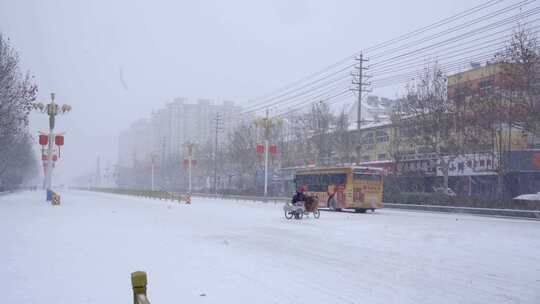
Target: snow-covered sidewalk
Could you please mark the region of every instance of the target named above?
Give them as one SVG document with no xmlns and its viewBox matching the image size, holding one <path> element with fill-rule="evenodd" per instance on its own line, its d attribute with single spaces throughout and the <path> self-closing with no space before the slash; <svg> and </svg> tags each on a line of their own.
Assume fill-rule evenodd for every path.
<svg viewBox="0 0 540 304">
<path fill-rule="evenodd" d="M 540 303 L 540 222 L 449 214 L 420 213 L 385 209 L 366 214 L 322 213 L 320 219 L 284 220 L 281 205 L 194 198 L 192 206 L 125 196 L 64 190 L 61 207 L 53 207 L 43 202 L 43 192 L 27 192 L 0 196 L 0 285 L 4 291 L 2 303 L 132 303 L 130 272 L 138 270 L 148 271 L 149 280 L 149 298 L 154 304 L 182 303 L 459 303 Z"/>
</svg>

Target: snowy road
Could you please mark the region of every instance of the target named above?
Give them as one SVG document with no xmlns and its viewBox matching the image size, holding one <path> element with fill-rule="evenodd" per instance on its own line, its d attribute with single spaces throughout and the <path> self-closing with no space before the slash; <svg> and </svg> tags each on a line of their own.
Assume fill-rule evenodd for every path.
<svg viewBox="0 0 540 304">
<path fill-rule="evenodd" d="M 420 213 L 384 209 L 375 213 L 359 214 L 322 213 L 319 221 L 312 218 L 296 221 L 285 221 L 280 205 L 194 198 L 193 205 L 179 205 L 175 203 L 115 195 L 84 192 L 63 192 L 61 207 L 52 207 L 41 201 L 43 194 L 27 192 L 0 196 L 0 284 L 4 293 L 2 303 L 132 303 L 129 273 L 136 270 L 148 271 L 149 278 L 149 298 L 155 304 L 181 303 L 540 303 L 540 222 L 447 214 Z"/>
</svg>

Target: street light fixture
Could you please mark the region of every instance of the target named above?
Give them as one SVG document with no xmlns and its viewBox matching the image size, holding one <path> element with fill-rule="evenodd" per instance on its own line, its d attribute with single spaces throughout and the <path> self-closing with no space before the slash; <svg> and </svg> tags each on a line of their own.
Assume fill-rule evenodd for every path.
<svg viewBox="0 0 540 304">
<path fill-rule="evenodd" d="M 55 94 L 51 92 L 51 102 L 48 104 L 44 104 L 40 102 L 31 104 L 36 111 L 49 115 L 49 125 L 47 159 L 47 163 L 45 175 L 45 186 L 47 193 L 51 190 L 52 186 L 53 152 L 56 139 L 54 132 L 55 123 L 55 119 L 57 115 L 66 114 L 71 111 L 71 106 L 66 104 L 61 105 L 55 104 Z M 63 145 L 63 137 L 62 139 L 58 139 L 59 141 L 57 144 Z"/>
<path fill-rule="evenodd" d="M 269 141 L 271 136 L 272 128 L 276 126 L 280 126 L 283 122 L 279 119 L 269 117 L 269 111 L 267 108 L 266 113 L 266 117 L 261 119 L 255 122 L 256 126 L 261 126 L 264 130 L 264 139 L 265 137 L 264 146 L 264 161 L 264 196 L 266 197 L 268 194 L 268 180 L 269 152 L 273 154 L 277 153 L 277 146 L 272 145 L 272 151 L 270 151 L 270 145 Z M 261 149 L 257 146 L 258 154 Z"/>
<path fill-rule="evenodd" d="M 192 170 L 193 166 L 196 162 L 197 161 L 193 159 L 194 150 L 198 145 L 198 143 L 190 141 L 188 141 L 183 145 L 187 148 L 188 160 L 187 158 L 188 166 L 187 164 L 188 170 L 188 192 L 191 196 L 192 190 Z"/>
</svg>

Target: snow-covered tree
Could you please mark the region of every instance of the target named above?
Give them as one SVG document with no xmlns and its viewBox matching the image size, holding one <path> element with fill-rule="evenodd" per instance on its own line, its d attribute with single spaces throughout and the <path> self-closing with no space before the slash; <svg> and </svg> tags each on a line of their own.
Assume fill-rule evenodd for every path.
<svg viewBox="0 0 540 304">
<path fill-rule="evenodd" d="M 14 49 L 10 46 L 10 42 L 0 34 L 0 189 L 5 188 L 13 188 L 19 185 L 26 178 L 35 172 L 36 165 L 35 160 L 32 156 L 32 140 L 28 133 L 28 116 L 32 107 L 31 102 L 35 99 L 37 91 L 37 86 L 32 83 L 32 79 L 28 73 L 24 75 L 20 72 L 18 56 Z"/>
</svg>

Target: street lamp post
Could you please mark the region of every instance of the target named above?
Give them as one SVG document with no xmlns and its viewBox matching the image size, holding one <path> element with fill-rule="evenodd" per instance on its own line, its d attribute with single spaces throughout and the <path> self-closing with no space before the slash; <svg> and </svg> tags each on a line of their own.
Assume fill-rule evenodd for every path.
<svg viewBox="0 0 540 304">
<path fill-rule="evenodd" d="M 192 160 L 193 160 L 191 148 L 190 147 L 189 156 L 189 178 L 188 176 L 189 181 L 188 190 L 191 195 L 192 189 Z"/>
<path fill-rule="evenodd" d="M 155 156 L 157 155 L 153 154 L 151 156 L 151 191 L 154 191 L 155 189 Z"/>
<path fill-rule="evenodd" d="M 192 190 L 192 179 L 193 159 L 193 151 L 194 149 L 197 145 L 197 143 L 189 141 L 188 141 L 185 145 L 187 149 L 188 157 L 188 193 L 191 194 Z"/>
<path fill-rule="evenodd" d="M 256 124 L 264 129 L 264 139 L 265 137 L 264 146 L 264 196 L 266 197 L 268 194 L 268 178 L 269 156 L 269 150 L 271 133 L 274 126 L 282 124 L 280 120 L 271 118 L 269 116 L 269 111 L 267 108 L 266 113 L 266 117 L 256 122 Z"/>
<path fill-rule="evenodd" d="M 32 104 L 34 109 L 49 116 L 49 128 L 48 141 L 47 160 L 45 176 L 45 186 L 47 192 L 51 190 L 52 186 L 53 155 L 54 144 L 55 136 L 54 132 L 55 124 L 55 120 L 56 116 L 61 114 L 65 114 L 71 110 L 71 106 L 64 104 L 61 106 L 55 103 L 55 94 L 51 92 L 51 103 L 45 105 L 42 103 L 36 103 Z"/>
<path fill-rule="evenodd" d="M 268 191 L 268 171 L 269 153 L 269 141 L 268 137 L 266 137 L 265 142 L 265 155 L 264 166 L 265 170 L 264 181 L 264 195 L 266 198 Z"/>
</svg>

